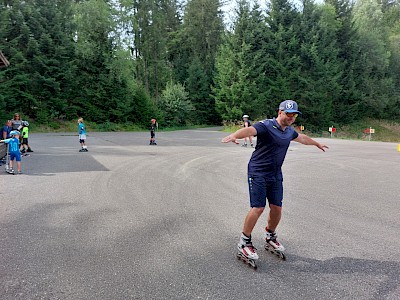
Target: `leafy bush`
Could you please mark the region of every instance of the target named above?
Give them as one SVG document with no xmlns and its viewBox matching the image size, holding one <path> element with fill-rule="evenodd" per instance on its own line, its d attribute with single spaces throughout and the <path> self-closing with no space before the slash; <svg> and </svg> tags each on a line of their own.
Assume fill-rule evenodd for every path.
<svg viewBox="0 0 400 300">
<path fill-rule="evenodd" d="M 184 126 L 188 124 L 188 118 L 190 114 L 194 109 L 194 107 L 191 102 L 188 98 L 188 93 L 185 89 L 183 85 L 170 82 L 167 85 L 160 98 L 158 102 L 159 109 L 163 112 L 163 118 L 166 126 Z"/>
</svg>

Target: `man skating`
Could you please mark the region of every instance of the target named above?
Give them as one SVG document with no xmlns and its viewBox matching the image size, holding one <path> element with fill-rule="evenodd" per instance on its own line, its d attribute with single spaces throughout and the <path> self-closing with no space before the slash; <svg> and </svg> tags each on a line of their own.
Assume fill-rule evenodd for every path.
<svg viewBox="0 0 400 300">
<path fill-rule="evenodd" d="M 267 245 L 273 247 L 275 250 L 283 252 L 285 247 L 277 240 L 276 229 L 280 221 L 282 212 L 283 188 L 282 182 L 283 178 L 281 168 L 285 158 L 290 142 L 293 140 L 305 145 L 314 145 L 324 152 L 327 146 L 316 141 L 304 134 L 298 134 L 291 126 L 300 112 L 297 103 L 292 100 L 285 100 L 279 105 L 277 118 L 265 120 L 257 123 L 250 127 L 243 128 L 228 136 L 222 139 L 223 143 L 233 142 L 239 144 L 238 139 L 242 139 L 250 136 L 257 136 L 257 144 L 248 165 L 248 179 L 251 209 L 246 216 L 241 236 L 238 245 L 238 251 L 247 258 L 254 260 L 259 259 L 251 240 L 251 234 L 260 216 L 264 210 L 266 205 L 266 198 L 268 201 L 270 210 L 265 231 L 265 237 Z"/>
</svg>

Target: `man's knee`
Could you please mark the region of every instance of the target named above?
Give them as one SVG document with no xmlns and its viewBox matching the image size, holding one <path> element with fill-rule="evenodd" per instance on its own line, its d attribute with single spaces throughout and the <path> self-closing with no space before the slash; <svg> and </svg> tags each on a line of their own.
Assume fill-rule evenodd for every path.
<svg viewBox="0 0 400 300">
<path fill-rule="evenodd" d="M 271 204 L 268 206 L 270 207 L 270 211 L 273 213 L 281 213 L 282 209 L 282 207 L 277 205 Z"/>
<path fill-rule="evenodd" d="M 265 208 L 266 207 L 252 207 L 253 212 L 256 214 L 261 215 L 263 212 Z"/>
</svg>

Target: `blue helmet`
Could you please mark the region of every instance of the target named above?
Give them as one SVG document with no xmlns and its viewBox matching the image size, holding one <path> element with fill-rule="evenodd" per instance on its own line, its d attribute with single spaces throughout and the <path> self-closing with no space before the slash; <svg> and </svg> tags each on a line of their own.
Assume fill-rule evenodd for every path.
<svg viewBox="0 0 400 300">
<path fill-rule="evenodd" d="M 10 132 L 10 136 L 20 135 L 20 132 L 16 130 L 14 130 Z"/>
</svg>

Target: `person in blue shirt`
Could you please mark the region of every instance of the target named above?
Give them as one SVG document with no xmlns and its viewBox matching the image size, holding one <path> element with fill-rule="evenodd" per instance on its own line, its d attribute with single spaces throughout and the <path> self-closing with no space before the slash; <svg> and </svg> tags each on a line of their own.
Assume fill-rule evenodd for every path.
<svg viewBox="0 0 400 300">
<path fill-rule="evenodd" d="M 12 122 L 11 120 L 7 120 L 5 124 L 2 128 L 2 134 L 0 138 L 5 139 L 10 138 L 10 133 L 12 130 Z"/>
<path fill-rule="evenodd" d="M 78 121 L 78 127 L 79 141 L 81 145 L 81 150 L 80 148 L 79 152 L 88 152 L 88 150 L 86 144 L 86 136 L 87 134 L 85 126 L 82 118 L 79 118 Z"/>
<path fill-rule="evenodd" d="M 266 249 L 272 250 L 276 253 L 283 253 L 284 247 L 277 239 L 276 229 L 280 221 L 282 212 L 283 188 L 283 178 L 281 168 L 285 158 L 289 145 L 292 140 L 305 145 L 313 145 L 323 151 L 329 147 L 316 141 L 304 134 L 298 134 L 291 125 L 295 122 L 297 116 L 301 113 L 296 102 L 292 100 L 285 100 L 279 105 L 277 118 L 263 120 L 249 127 L 243 128 L 228 136 L 222 139 L 223 143 L 233 142 L 239 144 L 237 140 L 252 136 L 257 136 L 257 141 L 256 146 L 248 164 L 248 181 L 251 207 L 246 217 L 238 246 L 238 255 L 251 260 L 259 259 L 251 240 L 251 234 L 258 220 L 265 208 L 267 199 L 269 206 L 269 213 L 267 223 L 265 230 Z"/>
<path fill-rule="evenodd" d="M 10 157 L 10 171 L 8 171 L 12 174 L 15 174 L 13 167 L 13 162 L 15 158 L 16 161 L 18 174 L 21 174 L 21 154 L 19 148 L 20 147 L 19 138 L 20 134 L 19 131 L 14 130 L 10 132 L 11 138 L 2 140 L 0 142 L 3 142 L 8 144 L 8 149 Z"/>
</svg>

